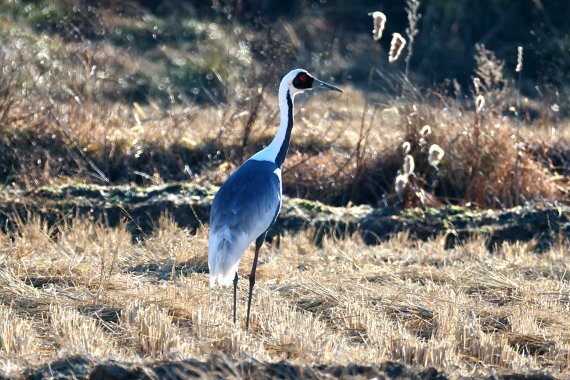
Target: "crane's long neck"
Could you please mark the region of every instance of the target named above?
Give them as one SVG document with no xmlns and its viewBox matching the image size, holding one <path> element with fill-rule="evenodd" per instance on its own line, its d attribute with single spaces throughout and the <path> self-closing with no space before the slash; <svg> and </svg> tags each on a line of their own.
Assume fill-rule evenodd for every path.
<svg viewBox="0 0 570 380">
<path fill-rule="evenodd" d="M 293 99 L 288 88 L 289 87 L 281 86 L 279 93 L 280 123 L 277 133 L 271 143 L 265 148 L 253 156 L 252 159 L 264 161 L 274 161 L 277 166 L 281 167 L 286 157 L 290 142 L 291 133 L 293 125 Z"/>
</svg>

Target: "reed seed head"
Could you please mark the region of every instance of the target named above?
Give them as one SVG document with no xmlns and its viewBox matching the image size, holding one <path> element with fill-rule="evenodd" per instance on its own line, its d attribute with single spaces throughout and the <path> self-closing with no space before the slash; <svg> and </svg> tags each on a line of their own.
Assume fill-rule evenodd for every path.
<svg viewBox="0 0 570 380">
<path fill-rule="evenodd" d="M 518 46 L 517 60 L 517 64 L 515 70 L 516 72 L 520 72 L 522 71 L 523 61 L 523 48 L 522 46 Z"/>
<path fill-rule="evenodd" d="M 393 33 L 389 54 L 389 62 L 394 62 L 398 59 L 402 52 L 406 44 L 406 41 L 402 35 L 398 33 Z"/>
<path fill-rule="evenodd" d="M 474 79 L 473 77 L 473 84 L 476 96 L 480 94 L 480 87 L 481 83 L 479 78 L 475 77 Z"/>
<path fill-rule="evenodd" d="M 485 105 L 485 99 L 483 95 L 478 95 L 475 100 L 476 109 L 476 113 L 481 113 Z"/>
<path fill-rule="evenodd" d="M 373 19 L 373 32 L 372 30 L 373 39 L 376 41 L 381 39 L 383 31 L 384 31 L 385 25 L 387 19 L 384 13 L 383 13 L 379 11 L 378 11 L 373 12 L 368 14 L 371 15 Z"/>
<path fill-rule="evenodd" d="M 413 174 L 415 168 L 415 164 L 413 156 L 409 155 L 406 155 L 404 159 L 403 169 L 404 173 L 404 174 L 409 175 Z"/>
<path fill-rule="evenodd" d="M 424 125 L 420 131 L 421 136 L 426 137 L 430 135 L 431 135 L 432 131 L 430 126 L 428 125 Z"/>
<path fill-rule="evenodd" d="M 398 174 L 400 175 L 396 176 L 395 183 L 395 190 L 398 195 L 399 198 L 402 199 L 405 190 L 408 183 L 408 175 L 406 174 Z"/>
<path fill-rule="evenodd" d="M 436 144 L 432 144 L 429 149 L 428 159 L 428 163 L 433 166 L 436 167 L 444 156 L 444 151 L 440 146 Z"/>
</svg>

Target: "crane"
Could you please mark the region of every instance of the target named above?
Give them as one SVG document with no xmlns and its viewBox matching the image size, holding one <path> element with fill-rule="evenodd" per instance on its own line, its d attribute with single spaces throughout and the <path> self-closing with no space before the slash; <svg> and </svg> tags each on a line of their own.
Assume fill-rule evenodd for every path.
<svg viewBox="0 0 570 380">
<path fill-rule="evenodd" d="M 249 291 L 247 307 L 246 330 L 249 330 L 250 310 L 259 252 L 264 242 L 269 228 L 275 221 L 280 211 L 282 202 L 282 188 L 281 167 L 284 163 L 290 142 L 293 120 L 293 102 L 294 96 L 318 85 L 331 90 L 342 92 L 339 88 L 324 82 L 312 76 L 305 69 L 294 69 L 284 76 L 280 84 L 278 96 L 280 113 L 280 125 L 274 138 L 270 144 L 243 163 L 227 180 L 219 189 L 212 204 L 210 215 L 210 228 L 208 246 L 208 261 L 210 277 L 210 286 L 214 288 L 216 281 L 222 286 L 230 286 L 233 280 L 233 321 L 236 322 L 238 271 L 239 262 L 248 246 L 255 240 L 255 254 L 249 280 Z"/>
</svg>

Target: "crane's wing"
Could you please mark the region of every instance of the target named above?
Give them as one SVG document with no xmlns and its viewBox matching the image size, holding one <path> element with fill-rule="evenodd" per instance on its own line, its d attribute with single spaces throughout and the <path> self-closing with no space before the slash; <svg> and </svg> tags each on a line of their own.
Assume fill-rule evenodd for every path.
<svg viewBox="0 0 570 380">
<path fill-rule="evenodd" d="M 281 206 L 281 191 L 280 170 L 273 162 L 249 160 L 233 173 L 216 194 L 210 213 L 210 232 L 208 248 L 208 260 L 210 272 L 210 286 L 214 286 L 216 280 L 223 286 L 230 285 L 235 275 L 241 258 L 247 246 L 267 230 L 276 218 Z"/>
<path fill-rule="evenodd" d="M 244 234 L 249 237 L 251 242 L 264 232 L 275 221 L 281 205 L 281 191 L 280 170 L 278 166 L 271 162 L 265 161 L 248 160 L 235 172 L 229 178 L 219 190 L 212 205 L 210 217 L 210 228 L 212 233 L 222 228 L 227 229 L 235 236 Z"/>
</svg>

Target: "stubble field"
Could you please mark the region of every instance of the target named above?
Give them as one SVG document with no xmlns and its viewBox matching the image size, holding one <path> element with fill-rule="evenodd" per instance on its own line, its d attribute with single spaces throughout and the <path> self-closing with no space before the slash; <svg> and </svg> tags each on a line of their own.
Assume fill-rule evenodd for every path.
<svg viewBox="0 0 570 380">
<path fill-rule="evenodd" d="M 254 296 L 251 331 L 244 331 L 247 278 L 253 255 L 249 252 L 241 263 L 237 326 L 232 323 L 232 289 L 209 289 L 207 275 L 207 230 L 191 234 L 162 217 L 154 236 L 142 243 L 133 242 L 124 228 L 107 228 L 92 222 L 79 222 L 72 226 L 61 226 L 57 238 L 37 220 L 25 224 L 16 238 L 2 237 L 1 295 L 3 320 L 0 329 L 2 353 L 1 368 L 5 376 L 20 376 L 23 372 L 63 357 L 83 356 L 88 370 L 111 359 L 151 371 L 156 360 L 210 359 L 211 353 L 222 353 L 238 360 L 225 370 L 241 372 L 237 363 L 254 359 L 263 362 L 287 361 L 300 366 L 361 364 L 374 366 L 389 360 L 410 364 L 417 371 L 431 366 L 452 376 L 481 376 L 542 371 L 561 376 L 568 375 L 570 367 L 570 337 L 567 246 L 562 245 L 537 255 L 525 244 L 504 245 L 491 254 L 481 241 L 472 241 L 450 250 L 443 250 L 443 239 L 415 243 L 403 234 L 377 246 L 366 246 L 356 238 L 324 241 L 318 249 L 306 233 L 281 238 L 279 244 L 268 245 L 261 258 Z"/>
</svg>

